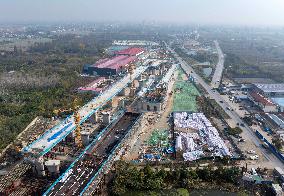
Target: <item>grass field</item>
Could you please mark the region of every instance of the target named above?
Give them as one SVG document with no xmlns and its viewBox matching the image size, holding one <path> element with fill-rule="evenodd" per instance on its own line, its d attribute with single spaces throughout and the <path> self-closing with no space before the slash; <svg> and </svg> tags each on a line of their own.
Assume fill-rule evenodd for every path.
<svg viewBox="0 0 284 196">
<path fill-rule="evenodd" d="M 200 95 L 200 94 L 196 88 L 191 82 L 183 80 L 181 76 L 182 74 L 182 72 L 180 70 L 178 77 L 178 78 L 174 86 L 174 95 L 173 112 L 184 111 L 188 111 L 197 112 L 197 108 L 196 97 Z"/>
</svg>

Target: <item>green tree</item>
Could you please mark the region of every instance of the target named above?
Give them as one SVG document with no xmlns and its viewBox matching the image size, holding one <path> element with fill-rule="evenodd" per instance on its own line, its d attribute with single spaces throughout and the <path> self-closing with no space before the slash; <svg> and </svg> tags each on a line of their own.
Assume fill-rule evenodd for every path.
<svg viewBox="0 0 284 196">
<path fill-rule="evenodd" d="M 272 142 L 277 150 L 281 150 L 282 148 L 282 142 L 280 138 L 274 138 L 273 137 Z"/>
</svg>

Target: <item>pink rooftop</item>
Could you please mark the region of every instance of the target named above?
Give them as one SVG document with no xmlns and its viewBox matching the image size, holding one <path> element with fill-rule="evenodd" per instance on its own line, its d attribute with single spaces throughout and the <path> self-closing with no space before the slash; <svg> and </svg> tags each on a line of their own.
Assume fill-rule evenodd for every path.
<svg viewBox="0 0 284 196">
<path fill-rule="evenodd" d="M 144 49 L 140 48 L 128 48 L 126 49 L 115 52 L 117 53 L 114 54 L 119 55 L 123 55 L 136 56 L 143 53 L 144 51 Z"/>
<path fill-rule="evenodd" d="M 121 55 L 108 59 L 104 59 L 99 61 L 95 64 L 92 66 L 99 68 L 106 68 L 115 69 L 117 70 L 126 65 L 133 62 L 137 61 L 137 57 L 133 56 L 130 56 L 130 57 L 126 55 Z"/>
</svg>

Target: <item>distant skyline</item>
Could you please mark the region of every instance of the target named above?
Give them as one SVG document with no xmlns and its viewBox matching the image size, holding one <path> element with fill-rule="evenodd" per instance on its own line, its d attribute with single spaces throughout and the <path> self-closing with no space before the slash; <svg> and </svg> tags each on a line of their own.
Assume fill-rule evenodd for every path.
<svg viewBox="0 0 284 196">
<path fill-rule="evenodd" d="M 284 0 L 138 0 L 49 0 L 0 0 L 0 23 L 31 22 L 99 22 L 110 21 L 133 22 L 154 21 L 158 22 L 208 24 L 229 25 L 243 25 L 284 26 Z"/>
</svg>

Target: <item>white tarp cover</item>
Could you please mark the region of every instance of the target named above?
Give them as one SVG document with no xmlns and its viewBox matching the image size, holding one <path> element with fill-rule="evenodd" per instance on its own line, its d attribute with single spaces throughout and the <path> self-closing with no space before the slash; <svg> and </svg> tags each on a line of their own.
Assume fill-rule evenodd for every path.
<svg viewBox="0 0 284 196">
<path fill-rule="evenodd" d="M 198 133 L 184 133 L 180 132 L 176 140 L 176 148 L 178 152 L 184 150 L 183 156 L 185 161 L 195 160 L 199 158 L 204 154 L 202 150 L 202 146 L 208 144 L 208 149 L 212 151 L 212 156 L 221 156 L 219 157 L 227 156 L 231 156 L 231 154 L 223 139 L 220 136 L 216 128 L 212 126 L 211 122 L 207 119 L 203 113 L 194 113 L 180 112 L 174 114 L 174 123 L 175 127 L 180 128 L 184 128 L 189 129 L 198 130 Z M 195 142 L 198 141 L 199 145 Z"/>
</svg>

